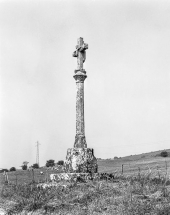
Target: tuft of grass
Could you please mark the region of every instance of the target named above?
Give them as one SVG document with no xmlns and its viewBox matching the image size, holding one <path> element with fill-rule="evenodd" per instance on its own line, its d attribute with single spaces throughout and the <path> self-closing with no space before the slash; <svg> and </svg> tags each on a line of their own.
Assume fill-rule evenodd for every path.
<svg viewBox="0 0 170 215">
<path fill-rule="evenodd" d="M 167 180 L 167 177 L 152 177 L 150 173 L 141 174 L 136 175 L 130 176 L 117 175 L 113 181 L 90 181 L 86 183 L 67 183 L 66 186 L 61 186 L 64 184 L 59 184 L 59 186 L 54 187 L 38 188 L 36 183 L 13 185 L 8 184 L 4 186 L 1 193 L 1 197 L 5 203 L 6 200 L 12 204 L 6 205 L 6 210 L 7 214 L 30 214 L 52 214 L 83 215 L 102 214 L 108 215 L 112 214 L 119 215 L 136 215 L 151 214 L 166 215 L 170 214 L 170 189 L 169 187 L 170 181 Z"/>
</svg>

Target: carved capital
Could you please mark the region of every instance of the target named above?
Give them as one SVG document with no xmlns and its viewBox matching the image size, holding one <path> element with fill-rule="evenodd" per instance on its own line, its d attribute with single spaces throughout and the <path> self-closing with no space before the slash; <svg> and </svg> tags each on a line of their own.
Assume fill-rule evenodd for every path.
<svg viewBox="0 0 170 215">
<path fill-rule="evenodd" d="M 82 82 L 82 84 L 87 77 L 87 75 L 81 72 L 78 72 L 73 76 L 77 83 L 78 82 Z"/>
<path fill-rule="evenodd" d="M 79 70 L 81 69 L 78 69 L 74 70 L 75 74 L 80 73 L 78 74 L 84 73 L 82 74 L 86 74 L 86 71 L 83 69 Z"/>
</svg>

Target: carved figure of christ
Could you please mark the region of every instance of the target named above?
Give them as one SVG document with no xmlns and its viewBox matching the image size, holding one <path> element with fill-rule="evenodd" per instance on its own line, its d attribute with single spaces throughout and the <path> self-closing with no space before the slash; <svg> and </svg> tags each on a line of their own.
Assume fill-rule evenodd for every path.
<svg viewBox="0 0 170 215">
<path fill-rule="evenodd" d="M 79 37 L 81 38 L 78 38 L 77 44 L 76 47 L 76 51 L 73 52 L 73 57 L 77 57 L 77 70 L 79 71 L 83 71 L 83 63 L 85 62 L 86 58 L 86 51 L 84 50 L 88 49 L 88 44 L 84 43 L 83 38 Z"/>
</svg>

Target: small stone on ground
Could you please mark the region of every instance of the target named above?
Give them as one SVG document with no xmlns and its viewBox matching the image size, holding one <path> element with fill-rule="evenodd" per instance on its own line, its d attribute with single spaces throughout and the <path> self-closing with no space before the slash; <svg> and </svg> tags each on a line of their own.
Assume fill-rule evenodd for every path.
<svg viewBox="0 0 170 215">
<path fill-rule="evenodd" d="M 0 215 L 5 215 L 5 211 L 1 208 L 0 209 Z"/>
</svg>

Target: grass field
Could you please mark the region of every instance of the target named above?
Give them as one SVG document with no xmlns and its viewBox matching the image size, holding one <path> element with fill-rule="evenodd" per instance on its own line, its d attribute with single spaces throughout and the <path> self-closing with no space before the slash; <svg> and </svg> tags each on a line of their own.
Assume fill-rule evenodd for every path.
<svg viewBox="0 0 170 215">
<path fill-rule="evenodd" d="M 105 160 L 98 160 L 99 172 L 105 172 L 114 173 L 115 179 L 111 181 L 90 181 L 87 183 L 71 183 L 59 184 L 55 187 L 51 188 L 41 189 L 37 188 L 37 183 L 48 181 L 50 173 L 58 173 L 54 170 L 46 170 L 42 168 L 33 172 L 20 170 L 8 173 L 9 181 L 9 185 L 4 185 L 4 175 L 0 173 L 0 188 L 1 194 L 0 207 L 4 208 L 8 214 L 65 214 L 69 215 L 88 214 L 121 214 L 119 215 L 147 214 L 170 215 L 170 180 L 169 176 L 170 164 L 170 157 L 162 158 L 164 157 L 157 156 L 161 151 L 156 152 L 148 153 L 139 155 L 129 156 L 113 160 L 109 159 Z M 45 173 L 43 175 L 39 174 L 41 170 Z M 165 151 L 170 152 L 170 150 Z"/>
</svg>

